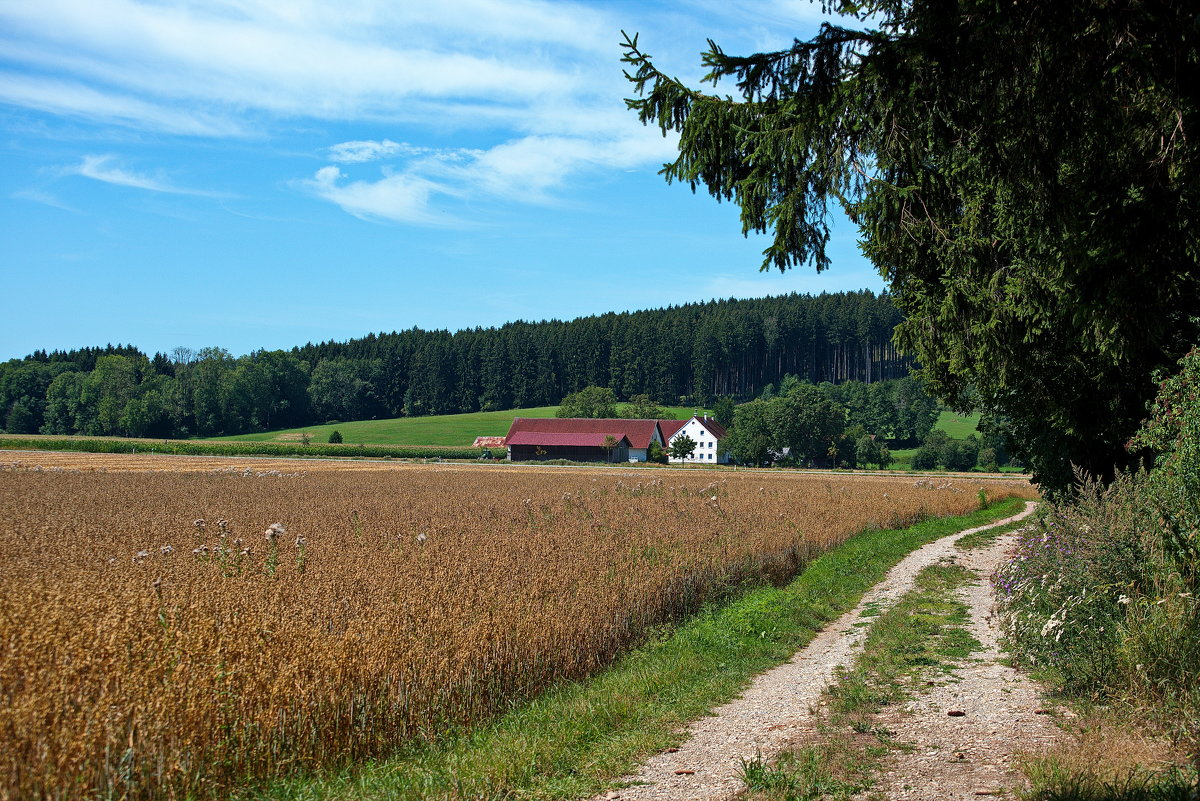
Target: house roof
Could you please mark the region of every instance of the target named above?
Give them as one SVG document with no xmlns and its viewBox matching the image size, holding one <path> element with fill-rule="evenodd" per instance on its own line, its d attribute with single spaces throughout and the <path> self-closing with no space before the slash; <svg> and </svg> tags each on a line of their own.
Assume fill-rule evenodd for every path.
<svg viewBox="0 0 1200 801">
<path fill-rule="evenodd" d="M 660 421 L 664 438 L 664 441 L 669 441 L 670 437 L 675 435 L 685 426 L 693 420 L 709 431 L 715 439 L 720 440 L 726 438 L 727 432 L 725 428 L 716 422 L 715 418 L 709 417 L 694 416 L 686 421 Z M 678 423 L 677 427 L 672 428 L 669 435 L 668 430 L 664 424 L 673 422 Z"/>
<path fill-rule="evenodd" d="M 604 435 L 611 435 L 619 439 L 623 435 L 628 438 L 630 447 L 637 449 L 648 448 L 658 426 L 658 421 L 651 419 L 619 419 L 557 418 L 517 418 L 512 421 L 506 440 L 506 444 L 536 444 L 531 442 L 514 443 L 513 436 L 530 431 L 540 434 L 600 434 L 602 440 Z"/>
<path fill-rule="evenodd" d="M 664 443 L 669 442 L 670 438 L 687 424 L 688 420 L 659 420 L 659 426 Z"/>
<path fill-rule="evenodd" d="M 505 436 L 477 436 L 474 441 L 473 447 L 481 448 L 502 447 L 505 445 Z"/>
<path fill-rule="evenodd" d="M 621 435 L 601 433 L 569 433 L 526 431 L 521 431 L 510 435 L 506 440 L 508 445 L 529 445 L 585 447 L 602 447 L 605 443 L 606 439 L 611 436 L 617 439 L 617 446 L 623 444 L 628 448 L 629 440 L 625 435 Z"/>
<path fill-rule="evenodd" d="M 712 417 L 700 417 L 698 416 L 694 418 L 711 433 L 716 440 L 724 439 L 727 435 L 727 430 Z"/>
</svg>

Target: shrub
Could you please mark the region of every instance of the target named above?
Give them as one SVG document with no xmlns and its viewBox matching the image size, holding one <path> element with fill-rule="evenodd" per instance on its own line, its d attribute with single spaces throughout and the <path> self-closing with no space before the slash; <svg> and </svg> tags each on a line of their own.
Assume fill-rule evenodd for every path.
<svg viewBox="0 0 1200 801">
<path fill-rule="evenodd" d="M 963 472 L 973 470 L 978 460 L 979 445 L 978 440 L 972 437 L 965 440 L 953 440 L 947 443 L 943 449 L 941 462 L 950 470 Z"/>
<path fill-rule="evenodd" d="M 936 468 L 938 463 L 938 453 L 935 448 L 927 445 L 923 445 L 912 455 L 911 465 L 913 470 L 931 470 Z"/>
<path fill-rule="evenodd" d="M 1064 690 L 1092 694 L 1107 693 L 1134 699 L 1152 709 L 1200 757 L 1200 677 L 1195 669 L 1200 659 L 1200 472 L 1200 352 L 1194 349 L 1180 363 L 1180 373 L 1163 380 L 1149 420 L 1129 445 L 1160 451 L 1154 471 L 1118 474 L 1108 487 L 1083 479 L 1072 502 L 1052 506 L 1021 539 L 1019 552 L 994 578 L 1001 598 L 1001 608 L 1016 656 L 1028 663 L 1051 667 Z"/>
<path fill-rule="evenodd" d="M 1146 584 L 1147 550 L 1143 535 L 1150 511 L 1146 502 L 1147 476 L 1143 474 L 1120 474 L 1108 487 L 1084 479 L 1073 502 L 1044 508 L 1033 525 L 1021 534 L 1015 556 L 993 577 L 1010 642 L 1019 660 L 1048 669 L 1064 690 L 1091 695 L 1103 691 L 1116 670 L 1120 634 L 1130 596 Z"/>
<path fill-rule="evenodd" d="M 327 441 L 331 444 L 339 444 L 343 442 L 343 437 L 338 429 L 334 429 L 330 434 Z"/>
</svg>

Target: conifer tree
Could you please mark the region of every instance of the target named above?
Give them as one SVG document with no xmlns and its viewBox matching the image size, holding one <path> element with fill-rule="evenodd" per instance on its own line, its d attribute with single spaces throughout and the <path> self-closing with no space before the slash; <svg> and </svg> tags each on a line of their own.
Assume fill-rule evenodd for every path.
<svg viewBox="0 0 1200 801">
<path fill-rule="evenodd" d="M 1200 22 L 1191 4 L 1158 0 L 1065 0 L 1056 3 L 910 0 L 823 3 L 844 15 L 845 25 L 823 24 L 817 36 L 777 52 L 732 57 L 712 42 L 702 57 L 709 83 L 732 79 L 738 97 L 701 92 L 659 71 L 634 36 L 623 43 L 635 97 L 627 102 L 643 121 L 679 133 L 679 157 L 663 169 L 664 176 L 740 205 L 743 230 L 771 233 L 762 268 L 830 267 L 828 211 L 837 204 L 862 228 L 866 253 L 888 280 L 904 317 L 895 341 L 919 358 L 927 383 L 947 402 L 964 403 L 972 389 L 982 410 L 1009 418 L 1017 450 L 1044 485 L 1060 489 L 1070 484 L 1072 462 L 1102 475 L 1132 457 L 1123 450 L 1154 393 L 1153 371 L 1173 365 L 1200 336 L 1200 174 L 1196 144 L 1200 73 Z"/>
</svg>

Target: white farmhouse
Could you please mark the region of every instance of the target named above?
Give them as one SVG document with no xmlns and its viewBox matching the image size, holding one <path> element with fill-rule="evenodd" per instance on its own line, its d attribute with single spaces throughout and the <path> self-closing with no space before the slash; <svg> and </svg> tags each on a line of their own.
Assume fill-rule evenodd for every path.
<svg viewBox="0 0 1200 801">
<path fill-rule="evenodd" d="M 716 419 L 706 416 L 694 416 L 689 420 L 681 424 L 679 428 L 669 434 L 664 426 L 663 434 L 668 443 L 668 449 L 675 439 L 688 436 L 697 444 L 692 456 L 681 460 L 669 456 L 669 461 L 673 463 L 688 463 L 721 464 L 729 463 L 730 459 L 727 453 L 722 452 L 721 443 L 727 436 L 725 428 L 717 423 Z M 661 425 L 667 421 L 659 421 Z"/>
</svg>

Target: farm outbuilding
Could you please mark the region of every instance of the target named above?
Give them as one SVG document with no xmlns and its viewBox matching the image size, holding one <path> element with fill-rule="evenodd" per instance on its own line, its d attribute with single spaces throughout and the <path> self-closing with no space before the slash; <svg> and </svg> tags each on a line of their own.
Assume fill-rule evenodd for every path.
<svg viewBox="0 0 1200 801">
<path fill-rule="evenodd" d="M 629 438 L 623 434 L 585 433 L 556 433 L 518 432 L 507 437 L 508 458 L 512 461 L 563 459 L 574 461 L 626 461 L 629 457 Z"/>
<path fill-rule="evenodd" d="M 545 459 L 558 458 L 593 461 L 646 461 L 651 441 L 660 445 L 664 442 L 656 419 L 514 418 L 505 441 L 511 460 Z M 570 448 L 590 449 L 598 446 L 593 443 L 595 436 L 602 442 L 609 436 L 619 443 L 623 438 L 626 443 L 619 455 L 614 449 L 611 459 L 606 455 L 582 459 L 576 456 L 560 455 Z M 526 455 L 532 450 L 535 454 L 540 447 L 546 455 Z"/>
</svg>

